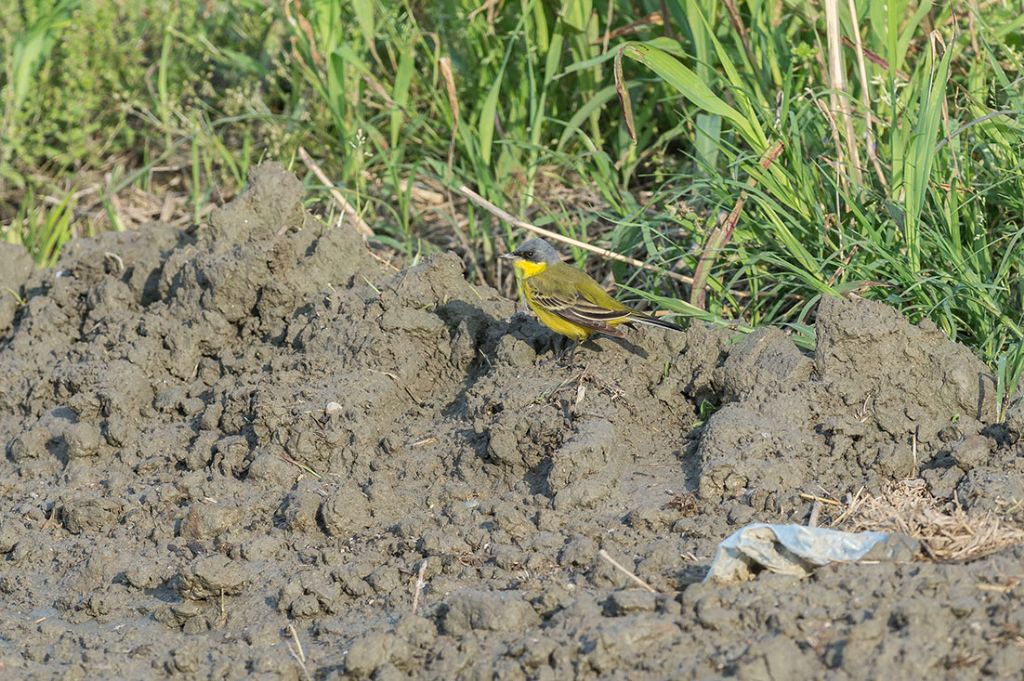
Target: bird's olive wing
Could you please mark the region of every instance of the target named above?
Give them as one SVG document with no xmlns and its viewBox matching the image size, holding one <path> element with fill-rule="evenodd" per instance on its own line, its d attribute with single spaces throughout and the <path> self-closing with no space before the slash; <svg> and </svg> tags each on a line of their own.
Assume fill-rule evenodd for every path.
<svg viewBox="0 0 1024 681">
<path fill-rule="evenodd" d="M 605 329 L 611 324 L 626 319 L 629 315 L 629 311 L 611 309 L 588 299 L 574 289 L 564 290 L 560 287 L 546 286 L 544 281 L 535 281 L 541 277 L 533 277 L 526 280 L 525 284 L 529 289 L 530 296 L 534 302 L 546 310 L 568 321 L 588 328 Z"/>
</svg>

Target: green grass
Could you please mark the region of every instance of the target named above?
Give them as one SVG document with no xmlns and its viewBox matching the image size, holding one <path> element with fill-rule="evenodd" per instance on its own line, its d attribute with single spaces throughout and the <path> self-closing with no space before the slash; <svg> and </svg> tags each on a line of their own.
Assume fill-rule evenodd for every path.
<svg viewBox="0 0 1024 681">
<path fill-rule="evenodd" d="M 210 205 L 226 201 L 244 185 L 249 166 L 265 158 L 281 159 L 308 180 L 311 206 L 333 220 L 338 208 L 296 155 L 303 146 L 376 233 L 375 242 L 411 258 L 443 247 L 466 254 L 472 279 L 506 287 L 493 258 L 517 233 L 448 193 L 461 184 L 541 226 L 696 277 L 695 287 L 618 263 L 590 262 L 651 301 L 681 314 L 752 328 L 764 324 L 784 325 L 806 346 L 812 346 L 814 307 L 822 295 L 856 294 L 886 301 L 915 321 L 929 319 L 951 337 L 970 346 L 997 371 L 1004 394 L 1012 394 L 1024 370 L 1024 285 L 1020 281 L 1024 206 L 1022 61 L 1024 17 L 1006 3 L 835 2 L 680 0 L 592 1 L 472 0 L 214 1 L 193 7 L 170 2 L 26 0 L 0 18 L 0 228 L 4 239 L 25 243 L 40 263 L 52 263 L 69 235 L 133 227 L 168 201 L 179 224 L 202 220 Z"/>
</svg>

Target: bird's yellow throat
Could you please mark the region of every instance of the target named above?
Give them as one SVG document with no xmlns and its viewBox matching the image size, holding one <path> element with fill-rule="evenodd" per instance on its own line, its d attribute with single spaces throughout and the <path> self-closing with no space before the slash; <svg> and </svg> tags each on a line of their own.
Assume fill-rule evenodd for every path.
<svg viewBox="0 0 1024 681">
<path fill-rule="evenodd" d="M 548 268 L 548 264 L 542 262 L 540 263 L 532 262 L 525 260 L 518 260 L 514 262 L 514 267 L 520 278 L 528 278 L 539 274 Z"/>
</svg>

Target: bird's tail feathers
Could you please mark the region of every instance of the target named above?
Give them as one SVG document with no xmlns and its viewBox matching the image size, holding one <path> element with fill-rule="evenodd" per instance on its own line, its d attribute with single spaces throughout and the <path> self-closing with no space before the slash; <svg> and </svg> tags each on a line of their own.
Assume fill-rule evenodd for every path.
<svg viewBox="0 0 1024 681">
<path fill-rule="evenodd" d="M 686 330 L 684 328 L 676 324 L 661 318 L 639 313 L 634 313 L 629 316 L 630 323 L 641 323 L 681 332 Z"/>
</svg>

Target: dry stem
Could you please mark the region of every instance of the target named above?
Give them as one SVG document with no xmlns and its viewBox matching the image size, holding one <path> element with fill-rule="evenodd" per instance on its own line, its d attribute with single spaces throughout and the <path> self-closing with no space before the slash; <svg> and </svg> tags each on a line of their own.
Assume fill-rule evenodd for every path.
<svg viewBox="0 0 1024 681">
<path fill-rule="evenodd" d="M 955 495 L 952 502 L 944 503 L 934 497 L 927 491 L 924 481 L 916 479 L 902 481 L 877 497 L 858 491 L 849 501 L 845 510 L 832 524 L 848 531 L 883 531 L 904 533 L 919 540 L 925 553 L 932 559 L 942 561 L 957 561 L 974 560 L 1011 546 L 1024 543 L 1024 528 L 1006 520 L 1006 516 L 990 511 L 972 514 L 965 511 Z"/>
<path fill-rule="evenodd" d="M 556 241 L 569 244 L 594 253 L 604 258 L 623 262 L 642 269 L 659 273 L 686 284 L 693 284 L 693 278 L 673 272 L 656 266 L 571 238 L 531 224 L 512 215 L 488 201 L 467 186 L 463 185 L 456 190 L 475 204 L 502 220 L 515 226 Z"/>
<path fill-rule="evenodd" d="M 343 215 L 348 218 L 358 233 L 365 237 L 374 237 L 374 232 L 345 198 L 316 162 L 312 158 L 304 148 L 300 146 L 298 150 L 299 157 L 307 167 L 328 189 L 332 197 L 341 209 Z"/>
<path fill-rule="evenodd" d="M 599 556 L 636 583 L 637 585 L 651 593 L 659 593 L 653 587 L 616 561 L 602 548 L 598 553 Z"/>
<path fill-rule="evenodd" d="M 427 564 L 428 558 L 424 558 L 419 569 L 415 585 L 414 595 L 411 612 L 414 616 L 418 609 L 421 594 L 425 586 L 424 576 Z"/>
<path fill-rule="evenodd" d="M 289 652 L 299 665 L 302 671 L 305 681 L 312 681 L 312 677 L 307 667 L 305 653 L 293 624 L 289 622 L 287 626 L 294 642 L 294 647 L 291 642 L 287 643 Z"/>
</svg>

